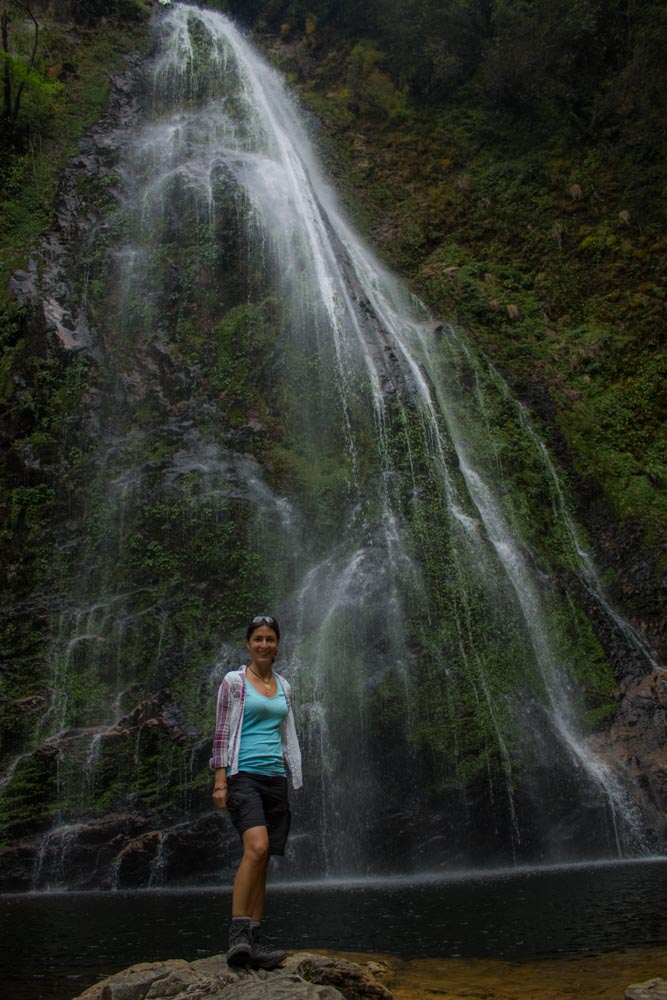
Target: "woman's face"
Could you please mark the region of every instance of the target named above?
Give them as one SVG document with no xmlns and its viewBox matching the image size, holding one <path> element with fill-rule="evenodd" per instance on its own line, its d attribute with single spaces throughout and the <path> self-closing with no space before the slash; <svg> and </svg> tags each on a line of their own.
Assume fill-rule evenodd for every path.
<svg viewBox="0 0 667 1000">
<path fill-rule="evenodd" d="M 273 629 L 266 625 L 259 625 L 252 633 L 246 644 L 251 654 L 252 662 L 257 668 L 267 670 L 272 664 L 278 649 L 279 644 L 277 636 Z"/>
</svg>

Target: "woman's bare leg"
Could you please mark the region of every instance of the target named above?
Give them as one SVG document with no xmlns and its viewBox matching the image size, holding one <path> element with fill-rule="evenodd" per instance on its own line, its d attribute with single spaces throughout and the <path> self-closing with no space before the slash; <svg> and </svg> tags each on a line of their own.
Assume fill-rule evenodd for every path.
<svg viewBox="0 0 667 1000">
<path fill-rule="evenodd" d="M 244 831 L 242 837 L 244 852 L 234 882 L 232 904 L 232 917 L 249 917 L 253 921 L 260 922 L 263 914 L 269 858 L 268 829 L 264 826 L 257 826 Z"/>
</svg>

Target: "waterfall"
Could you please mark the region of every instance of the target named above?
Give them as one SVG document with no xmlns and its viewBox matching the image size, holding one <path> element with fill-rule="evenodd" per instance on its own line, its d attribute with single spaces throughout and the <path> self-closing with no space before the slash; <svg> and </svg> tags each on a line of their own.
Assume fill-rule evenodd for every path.
<svg viewBox="0 0 667 1000">
<path fill-rule="evenodd" d="M 246 616 L 264 611 L 278 613 L 284 635 L 279 667 L 294 685 L 305 764 L 305 790 L 296 798 L 291 873 L 372 874 L 470 864 L 633 855 L 647 850 L 631 791 L 587 745 L 591 727 L 609 708 L 589 693 L 613 688 L 609 667 L 588 621 L 565 589 L 564 570 L 579 572 L 602 594 L 590 563 L 582 568 L 580 543 L 547 451 L 503 383 L 458 331 L 440 323 L 383 267 L 351 227 L 317 160 L 304 114 L 278 74 L 224 15 L 177 3 L 155 13 L 157 48 L 146 77 L 144 123 L 120 154 L 121 201 L 88 250 L 86 297 L 94 334 L 100 435 L 86 469 L 80 543 L 69 564 L 68 585 L 50 667 L 53 704 L 40 729 L 57 753 L 59 778 L 51 819 L 72 844 L 75 822 L 132 809 L 152 832 L 144 881 L 163 881 L 167 831 L 209 811 L 206 742 L 212 732 L 215 688 L 223 672 L 243 659 L 237 643 Z M 34 866 L 33 885 L 47 868 L 43 852 Z M 112 885 L 122 868 L 114 856 Z"/>
</svg>

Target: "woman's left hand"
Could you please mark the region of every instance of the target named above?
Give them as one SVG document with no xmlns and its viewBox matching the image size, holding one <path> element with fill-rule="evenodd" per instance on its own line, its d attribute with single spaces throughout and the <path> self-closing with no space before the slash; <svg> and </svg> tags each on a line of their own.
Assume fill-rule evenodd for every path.
<svg viewBox="0 0 667 1000">
<path fill-rule="evenodd" d="M 224 786 L 215 787 L 213 791 L 213 797 L 214 805 L 219 809 L 226 812 L 227 806 L 227 794 L 228 790 L 226 785 Z"/>
</svg>

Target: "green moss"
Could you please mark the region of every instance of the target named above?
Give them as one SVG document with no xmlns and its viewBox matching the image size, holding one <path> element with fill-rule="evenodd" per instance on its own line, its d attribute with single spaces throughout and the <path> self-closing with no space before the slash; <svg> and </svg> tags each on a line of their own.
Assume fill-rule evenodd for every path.
<svg viewBox="0 0 667 1000">
<path fill-rule="evenodd" d="M 647 549 L 659 553 L 666 544 L 661 454 L 667 445 L 664 436 L 664 365 L 656 333 L 664 324 L 664 282 L 660 275 L 663 249 L 655 213 L 656 195 L 664 181 L 653 177 L 644 206 L 637 206 L 631 190 L 641 172 L 627 151 L 618 153 L 574 140 L 565 129 L 547 138 L 504 129 L 509 121 L 465 97 L 429 107 L 412 103 L 409 133 L 396 124 L 379 127 L 362 107 L 348 123 L 339 113 L 325 60 L 300 89 L 325 120 L 330 165 L 341 174 L 342 186 L 359 222 L 366 228 L 389 262 L 408 278 L 439 315 L 467 326 L 491 359 L 522 391 L 538 385 L 545 396 L 541 414 L 563 433 L 579 474 L 595 483 L 612 513 L 620 520 L 640 525 Z M 636 470 L 619 474 L 617 456 L 628 451 L 636 457 Z"/>
</svg>

